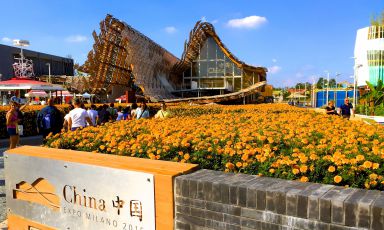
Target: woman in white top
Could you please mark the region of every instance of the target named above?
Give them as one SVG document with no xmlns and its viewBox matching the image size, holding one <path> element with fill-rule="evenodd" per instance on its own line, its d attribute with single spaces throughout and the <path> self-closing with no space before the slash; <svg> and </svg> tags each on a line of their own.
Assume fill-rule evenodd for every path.
<svg viewBox="0 0 384 230">
<path fill-rule="evenodd" d="M 82 108 L 81 107 L 81 102 L 79 99 L 75 99 L 74 101 L 74 105 L 75 109 L 71 110 L 69 113 L 68 130 L 74 131 L 79 128 L 81 127 L 85 127 L 87 122 L 92 126 L 93 124 L 86 110 Z"/>
<path fill-rule="evenodd" d="M 140 107 L 136 109 L 136 119 L 138 119 L 145 118 L 143 119 L 149 118 L 149 110 L 145 102 L 142 102 Z"/>
</svg>

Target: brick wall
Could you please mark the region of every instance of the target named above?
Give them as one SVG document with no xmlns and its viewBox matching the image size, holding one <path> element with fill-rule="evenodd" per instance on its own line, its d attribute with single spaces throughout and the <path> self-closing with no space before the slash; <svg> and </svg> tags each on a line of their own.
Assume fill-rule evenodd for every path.
<svg viewBox="0 0 384 230">
<path fill-rule="evenodd" d="M 180 176 L 175 179 L 175 223 L 176 229 L 235 229 L 289 230 L 304 229 L 338 230 L 369 229 L 384 230 L 384 192 L 345 188 L 337 186 L 308 183 L 242 174 L 226 173 L 208 170 L 200 170 L 190 174 Z"/>
</svg>

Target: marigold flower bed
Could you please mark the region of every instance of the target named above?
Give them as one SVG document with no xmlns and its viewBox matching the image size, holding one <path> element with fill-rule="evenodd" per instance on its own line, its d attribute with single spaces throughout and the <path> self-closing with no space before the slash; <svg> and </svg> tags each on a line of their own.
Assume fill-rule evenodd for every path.
<svg viewBox="0 0 384 230">
<path fill-rule="evenodd" d="M 201 168 L 261 175 L 288 179 L 341 185 L 355 187 L 384 190 L 383 164 L 384 160 L 384 130 L 382 126 L 365 124 L 357 121 L 349 121 L 336 116 L 331 116 L 303 109 L 280 104 L 269 104 L 267 105 L 228 106 L 175 106 L 171 108 L 173 114 L 172 118 L 162 120 L 154 119 L 114 122 L 97 127 L 89 127 L 79 131 L 65 133 L 48 138 L 46 145 L 55 148 L 72 149 L 119 155 L 184 162 L 198 163 Z"/>
</svg>

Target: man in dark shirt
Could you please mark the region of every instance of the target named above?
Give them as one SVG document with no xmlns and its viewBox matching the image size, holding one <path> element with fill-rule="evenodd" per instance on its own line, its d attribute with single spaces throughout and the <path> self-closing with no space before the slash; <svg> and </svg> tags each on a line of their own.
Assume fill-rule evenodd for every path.
<svg viewBox="0 0 384 230">
<path fill-rule="evenodd" d="M 345 103 L 340 106 L 340 111 L 343 118 L 344 118 L 350 119 L 351 113 L 352 108 L 353 110 L 353 106 L 350 102 L 349 104 L 349 99 L 347 98 L 345 98 L 344 102 Z"/>
<path fill-rule="evenodd" d="M 51 131 L 54 134 L 61 132 L 63 121 L 60 111 L 54 106 L 54 102 L 53 99 L 48 99 L 48 105 L 45 107 L 38 113 L 37 118 L 37 128 L 39 133 L 43 135 L 44 139 Z"/>
</svg>

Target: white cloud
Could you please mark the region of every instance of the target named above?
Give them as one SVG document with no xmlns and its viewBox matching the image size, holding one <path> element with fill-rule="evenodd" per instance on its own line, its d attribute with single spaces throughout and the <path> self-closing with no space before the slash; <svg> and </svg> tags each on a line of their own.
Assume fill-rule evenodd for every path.
<svg viewBox="0 0 384 230">
<path fill-rule="evenodd" d="M 202 22 L 206 22 L 207 21 L 206 16 L 203 16 L 201 19 Z"/>
<path fill-rule="evenodd" d="M 3 41 L 1 42 L 7 43 L 11 43 L 12 41 L 12 39 L 7 37 L 3 37 L 1 40 Z"/>
<path fill-rule="evenodd" d="M 258 16 L 252 15 L 254 16 L 249 16 L 244 18 L 236 19 L 229 20 L 227 24 L 229 27 L 238 28 L 245 28 L 250 29 L 257 28 L 266 23 L 267 23 L 267 19 L 264 17 Z"/>
<path fill-rule="evenodd" d="M 70 36 L 65 39 L 67 41 L 65 42 L 74 43 L 79 43 L 87 41 L 89 39 L 85 36 L 81 35 L 73 35 L 71 36 Z"/>
<path fill-rule="evenodd" d="M 277 62 L 277 59 L 272 59 L 272 62 L 275 63 Z"/>
<path fill-rule="evenodd" d="M 220 21 L 217 19 L 216 19 L 211 22 L 212 24 L 216 24 Z"/>
<path fill-rule="evenodd" d="M 282 68 L 279 66 L 275 65 L 273 66 L 268 68 L 268 72 L 272 74 L 275 74 L 279 72 Z"/>
<path fill-rule="evenodd" d="M 165 29 L 166 33 L 171 34 L 175 33 L 177 30 L 174 26 L 167 26 L 169 27 L 165 27 Z"/>
</svg>

